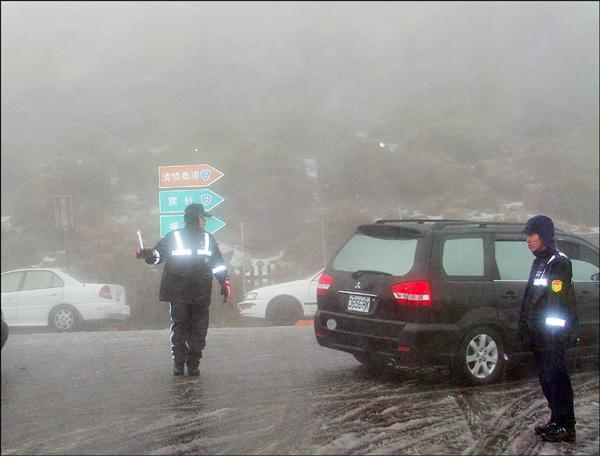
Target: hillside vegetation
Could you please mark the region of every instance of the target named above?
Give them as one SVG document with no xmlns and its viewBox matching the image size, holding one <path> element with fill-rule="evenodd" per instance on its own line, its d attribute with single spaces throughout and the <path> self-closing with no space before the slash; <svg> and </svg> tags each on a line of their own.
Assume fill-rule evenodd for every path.
<svg viewBox="0 0 600 456">
<path fill-rule="evenodd" d="M 212 212 L 228 224 L 216 234 L 228 261 L 236 263 L 241 249 L 241 227 L 243 222 L 246 260 L 278 256 L 278 281 L 303 277 L 319 269 L 357 225 L 378 218 L 419 217 L 486 218 L 524 222 L 530 214 L 545 212 L 561 227 L 586 232 L 598 226 L 598 26 L 596 5 L 563 9 L 546 6 L 542 16 L 534 6 L 523 6 L 528 14 L 508 8 L 498 10 L 404 6 L 388 10 L 332 7 L 264 9 L 258 8 L 138 8 L 125 4 L 110 8 L 67 6 L 46 11 L 39 5 L 25 10 L 2 4 L 2 270 L 39 264 L 67 266 L 90 280 L 125 284 L 137 325 L 165 325 L 166 307 L 157 304 L 159 271 L 133 259 L 137 228 L 150 245 L 158 240 L 158 165 L 208 163 L 226 174 L 210 188 L 226 199 Z M 54 227 L 54 195 L 69 194 L 73 197 L 75 226 L 66 235 Z M 235 311 L 215 306 L 215 321 L 236 321 Z M 241 279 L 234 274 L 234 300 L 241 298 Z M 77 21 L 60 20 L 70 7 L 77 10 Z"/>
</svg>

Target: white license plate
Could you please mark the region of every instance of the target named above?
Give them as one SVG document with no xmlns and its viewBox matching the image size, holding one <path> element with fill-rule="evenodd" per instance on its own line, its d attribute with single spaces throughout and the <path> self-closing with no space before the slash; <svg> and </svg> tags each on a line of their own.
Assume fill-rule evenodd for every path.
<svg viewBox="0 0 600 456">
<path fill-rule="evenodd" d="M 365 312 L 365 313 L 369 311 L 370 303 L 370 297 L 364 296 L 350 295 L 348 299 L 347 310 L 352 311 L 361 312 Z"/>
</svg>

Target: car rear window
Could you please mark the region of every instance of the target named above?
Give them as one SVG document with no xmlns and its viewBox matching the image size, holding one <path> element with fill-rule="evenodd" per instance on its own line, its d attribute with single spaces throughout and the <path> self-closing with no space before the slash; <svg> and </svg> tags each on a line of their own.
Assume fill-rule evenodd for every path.
<svg viewBox="0 0 600 456">
<path fill-rule="evenodd" d="M 85 283 L 85 281 L 80 278 L 78 274 L 73 273 L 72 271 L 68 270 L 61 269 L 62 272 L 69 276 L 73 279 L 81 283 Z"/>
<path fill-rule="evenodd" d="M 360 232 L 353 235 L 340 250 L 334 259 L 332 265 L 335 270 L 353 272 L 360 270 L 372 270 L 384 272 L 397 276 L 406 275 L 414 265 L 417 246 L 417 238 L 403 233 L 392 234 L 388 232 L 384 235 Z"/>
<path fill-rule="evenodd" d="M 460 238 L 458 239 L 448 239 L 444 241 L 442 261 L 444 272 L 449 276 L 484 276 L 484 247 L 482 238 Z"/>
<path fill-rule="evenodd" d="M 501 280 L 528 280 L 533 257 L 526 244 L 523 240 L 497 240 L 495 243 L 495 256 L 497 265 Z"/>
</svg>

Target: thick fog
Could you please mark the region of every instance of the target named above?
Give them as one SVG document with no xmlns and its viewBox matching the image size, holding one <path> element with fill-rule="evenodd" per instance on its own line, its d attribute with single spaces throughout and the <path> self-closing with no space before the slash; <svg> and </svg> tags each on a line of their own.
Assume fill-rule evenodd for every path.
<svg viewBox="0 0 600 456">
<path fill-rule="evenodd" d="M 358 226 L 382 218 L 436 218 L 525 222 L 532 214 L 545 213 L 561 228 L 599 242 L 599 2 L 27 2 L 1 2 L 1 272 L 30 267 L 62 268 L 88 284 L 62 287 L 69 302 L 52 288 L 30 290 L 28 308 L 20 292 L 9 293 L 11 273 L 3 275 L 3 321 L 11 330 L 2 349 L 2 454 L 598 454 L 598 369 L 575 358 L 573 378 L 577 424 L 576 443 L 544 443 L 533 428 L 548 418 L 547 404 L 538 385 L 534 365 L 513 360 L 511 320 L 519 303 L 511 289 L 471 280 L 444 285 L 413 274 L 415 283 L 385 282 L 399 305 L 386 308 L 386 297 L 355 291 L 344 277 L 334 289 L 351 295 L 338 320 L 338 302 L 325 296 L 332 303 L 325 327 L 368 351 L 357 356 L 322 347 L 324 320 L 311 321 L 316 306 L 316 281 L 286 282 L 315 276 Z M 178 376 L 173 378 L 169 305 L 158 298 L 163 265 L 151 265 L 134 258 L 138 229 L 147 248 L 159 241 L 159 166 L 209 164 L 224 174 L 209 187 L 225 200 L 209 211 L 226 224 L 214 234 L 231 278 L 231 300 L 224 304 L 216 279 L 213 283 L 209 330 L 198 377 Z M 243 277 L 260 264 L 269 268 L 280 291 L 254 291 L 246 300 L 271 306 L 252 323 L 242 320 L 238 305 L 258 284 Z M 577 298 L 582 341 L 598 326 L 597 287 L 584 279 Z M 473 378 L 483 365 L 486 378 L 502 381 L 470 389 L 452 382 L 458 370 Z M 276 304 L 289 313 L 288 293 L 302 296 L 306 314 L 288 313 L 284 326 L 276 326 Z M 427 366 L 427 350 L 441 360 L 455 341 L 457 369 Z M 465 309 L 474 310 L 460 321 L 474 322 L 459 343 L 445 317 L 456 321 Z M 398 369 L 391 371 L 369 353 L 379 349 L 398 354 Z M 72 202 L 72 226 L 55 213 L 56 195 Z M 108 316 L 127 320 L 108 322 L 105 331 L 66 331 L 91 328 Z M 577 265 L 592 279 L 598 268 L 584 260 Z M 435 329 L 433 338 L 415 330 L 426 320 Z M 343 317 L 351 302 L 364 307 L 349 319 Z M 412 241 L 406 259 L 425 250 Z M 413 355 L 419 367 L 399 366 Z M 34 322 L 44 329 L 17 328 Z M 476 340 L 480 354 L 470 355 Z M 581 259 L 592 256 L 582 247 Z"/>
<path fill-rule="evenodd" d="M 40 162 L 69 148 L 80 150 L 107 147 L 169 147 L 188 150 L 207 134 L 214 136 L 220 127 L 223 141 L 232 136 L 249 133 L 287 141 L 301 153 L 323 148 L 330 131 L 385 130 L 399 141 L 431 119 L 450 124 L 458 113 L 494 132 L 519 136 L 532 129 L 551 131 L 567 123 L 593 129 L 588 134 L 593 143 L 598 116 L 598 5 L 594 3 L 354 3 L 251 3 L 101 2 L 5 2 L 2 7 L 2 148 L 4 164 L 19 155 L 20 161 Z M 3 191 L 14 184 L 11 172 L 3 171 Z"/>
<path fill-rule="evenodd" d="M 302 277 L 319 269 L 357 225 L 381 217 L 443 217 L 524 221 L 531 214 L 543 212 L 554 218 L 559 226 L 583 233 L 598 231 L 598 54 L 598 2 L 299 3 L 87 2 L 2 2 L 2 133 L 2 269 L 63 262 L 94 277 L 110 275 L 120 284 L 131 269 L 136 229 L 141 229 L 150 245 L 158 240 L 158 165 L 209 164 L 226 174 L 210 188 L 226 199 L 213 213 L 228 224 L 216 234 L 228 261 L 238 268 L 242 249 L 250 259 L 275 257 L 290 268 L 287 278 Z M 57 194 L 73 195 L 74 227 L 69 231 L 65 259 L 65 236 L 55 225 L 53 196 Z"/>
</svg>

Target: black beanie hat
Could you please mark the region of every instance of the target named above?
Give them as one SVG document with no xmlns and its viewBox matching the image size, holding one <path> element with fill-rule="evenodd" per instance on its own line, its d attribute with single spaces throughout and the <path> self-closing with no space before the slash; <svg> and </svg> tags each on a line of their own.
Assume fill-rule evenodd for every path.
<svg viewBox="0 0 600 456">
<path fill-rule="evenodd" d="M 197 225 L 198 221 L 198 217 L 201 216 L 205 218 L 213 216 L 210 213 L 206 212 L 204 208 L 201 204 L 197 203 L 192 203 L 185 207 L 184 220 L 185 224 L 193 226 Z"/>
<path fill-rule="evenodd" d="M 549 217 L 540 214 L 532 217 L 528 220 L 523 230 L 523 234 L 530 235 L 535 233 L 539 235 L 543 243 L 546 248 L 554 248 L 555 243 L 554 238 L 555 231 L 553 222 Z"/>
</svg>

